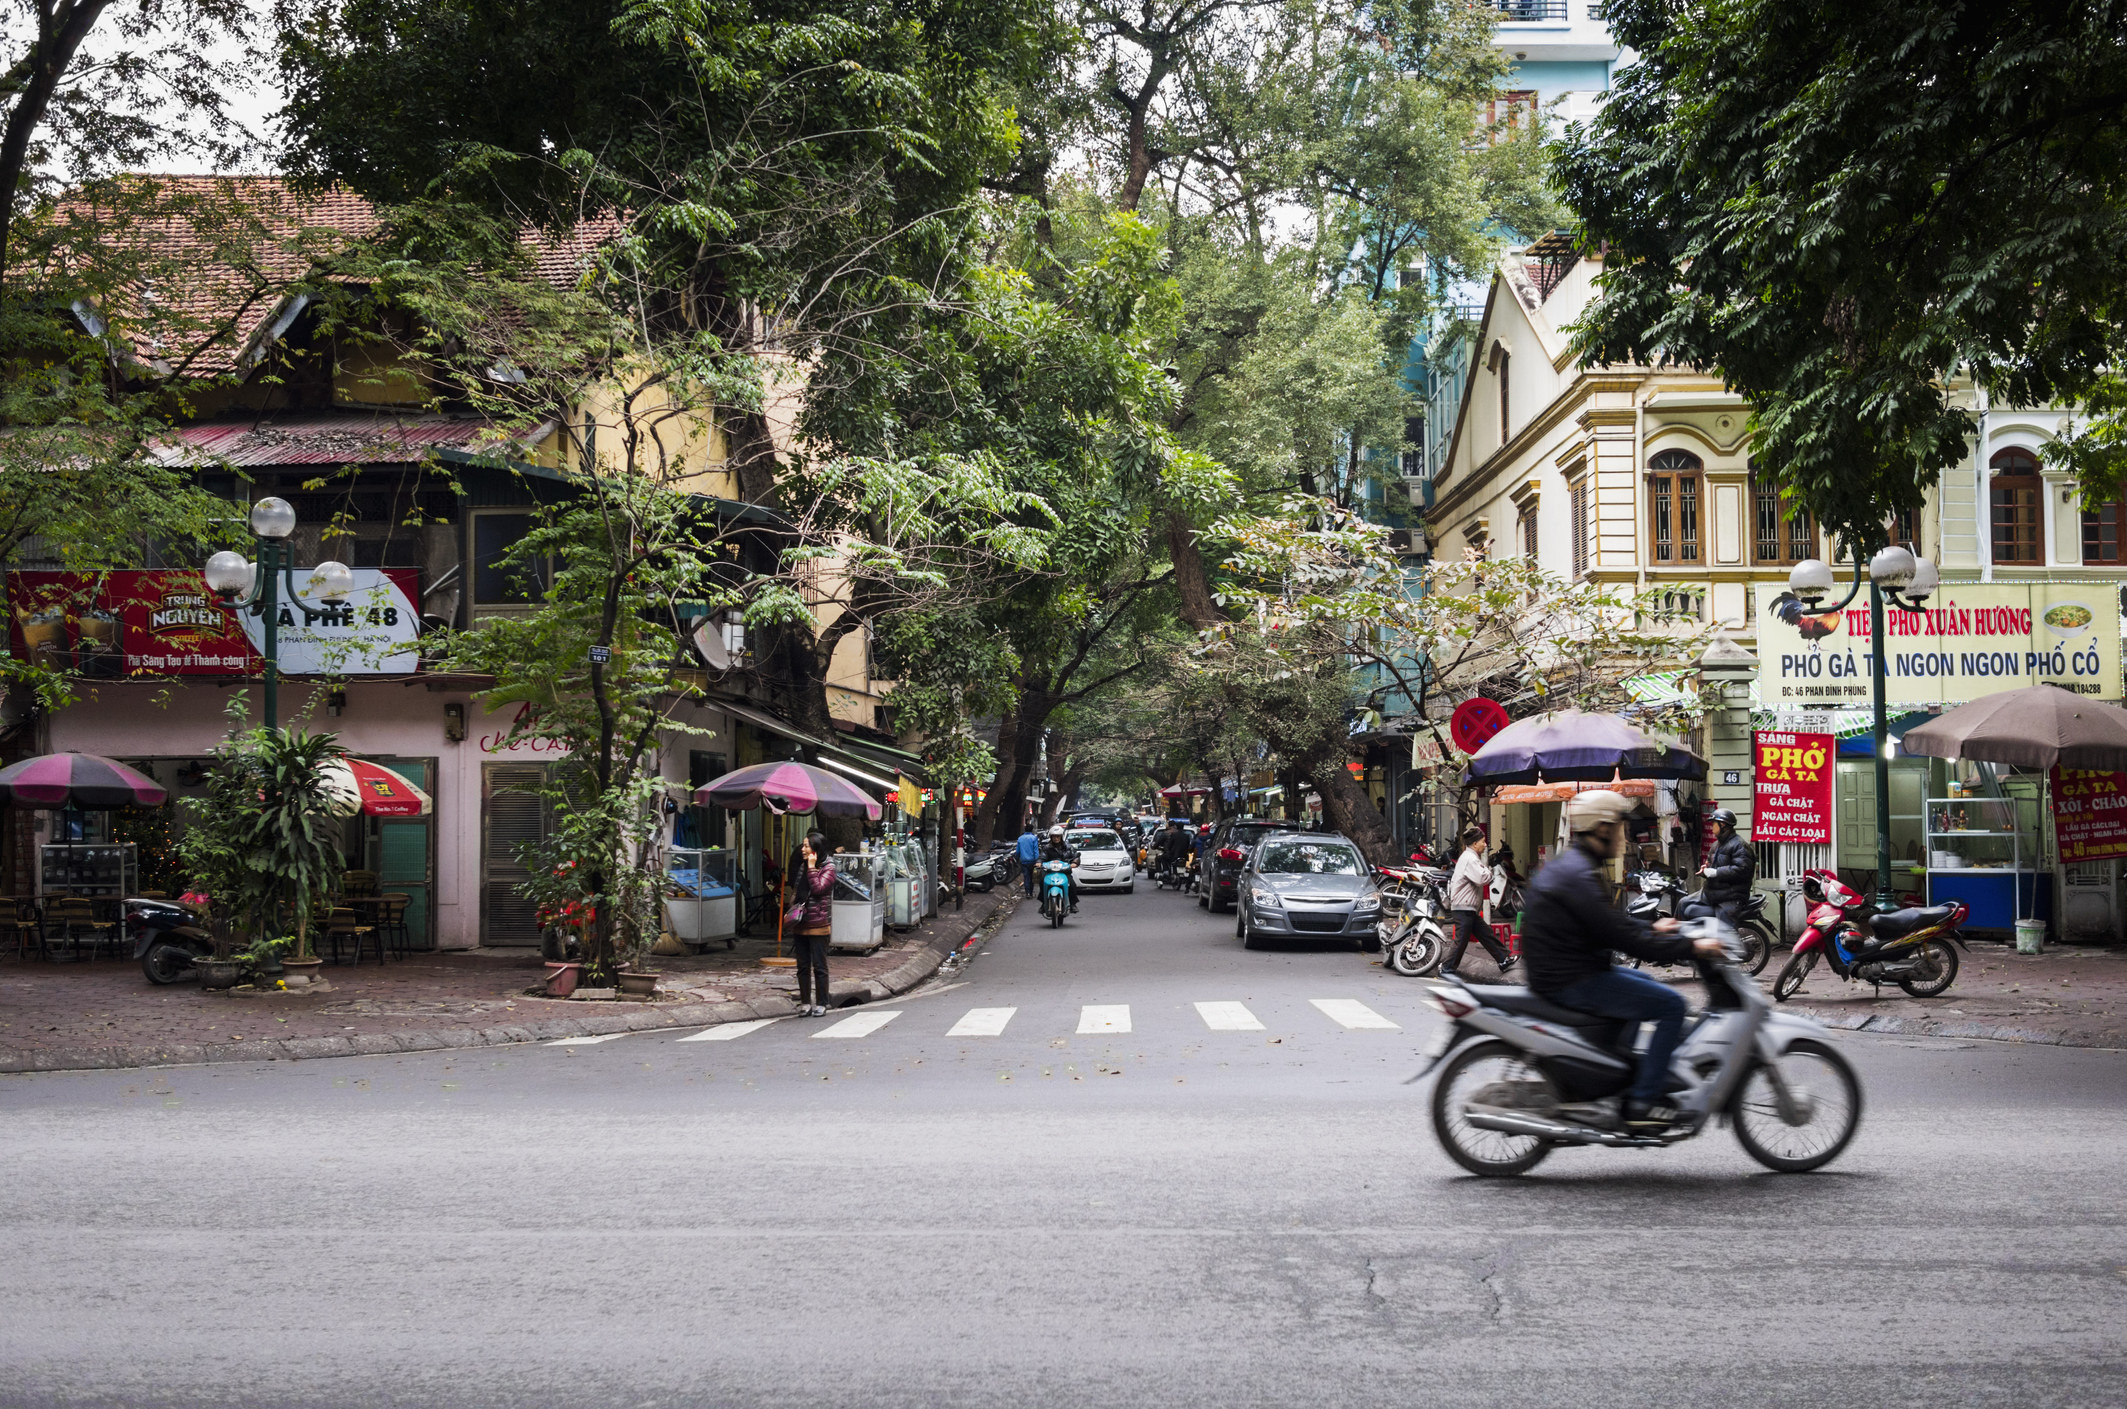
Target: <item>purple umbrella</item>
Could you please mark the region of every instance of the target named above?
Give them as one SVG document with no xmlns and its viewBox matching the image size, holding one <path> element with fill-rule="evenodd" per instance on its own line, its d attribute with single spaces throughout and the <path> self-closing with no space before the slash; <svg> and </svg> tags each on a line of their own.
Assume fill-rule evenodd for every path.
<svg viewBox="0 0 2127 1409">
<path fill-rule="evenodd" d="M 1577 781 L 1606 781 L 1614 777 L 1638 778 L 1703 779 L 1706 764 L 1689 751 L 1654 740 L 1615 715 L 1564 710 L 1513 721 L 1471 756 L 1465 782 L 1476 785 Z"/>
<path fill-rule="evenodd" d="M 876 822 L 883 814 L 883 806 L 834 773 L 803 763 L 785 761 L 746 766 L 710 781 L 695 792 L 695 801 L 735 810 L 753 809 L 765 801 L 786 812 L 814 812 L 826 816 L 864 816 Z"/>
<path fill-rule="evenodd" d="M 148 807 L 164 803 L 167 791 L 148 777 L 113 760 L 99 756 L 68 752 L 34 757 L 0 769 L 0 802 L 17 809 L 102 810 L 133 806 Z"/>
</svg>

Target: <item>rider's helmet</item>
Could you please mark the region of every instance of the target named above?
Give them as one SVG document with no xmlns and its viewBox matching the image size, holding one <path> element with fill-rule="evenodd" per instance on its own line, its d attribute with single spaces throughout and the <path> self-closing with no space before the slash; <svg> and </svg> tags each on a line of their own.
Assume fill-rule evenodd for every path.
<svg viewBox="0 0 2127 1409">
<path fill-rule="evenodd" d="M 1621 821 L 1634 810 L 1635 802 L 1618 793 L 1605 789 L 1579 792 L 1566 803 L 1566 815 L 1569 831 L 1575 835 L 1596 831 L 1614 822 Z"/>
<path fill-rule="evenodd" d="M 1720 830 L 1730 832 L 1736 830 L 1737 820 L 1735 815 L 1731 810 L 1724 808 L 1714 808 L 1708 814 L 1710 821 Z"/>
<path fill-rule="evenodd" d="M 1048 833 L 1053 837 L 1061 838 L 1065 834 L 1065 829 L 1063 825 L 1059 823 L 1051 826 Z"/>
</svg>

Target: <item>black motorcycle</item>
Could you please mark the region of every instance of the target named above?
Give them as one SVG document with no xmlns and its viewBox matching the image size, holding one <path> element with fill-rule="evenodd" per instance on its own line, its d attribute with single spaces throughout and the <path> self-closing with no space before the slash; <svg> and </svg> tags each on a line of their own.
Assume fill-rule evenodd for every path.
<svg viewBox="0 0 2127 1409">
<path fill-rule="evenodd" d="M 174 984 L 190 974 L 197 960 L 213 956 L 213 939 L 198 923 L 197 918 L 183 907 L 160 899 L 132 898 L 122 902 L 126 925 L 135 937 L 134 955 L 150 982 L 159 985 Z"/>
<path fill-rule="evenodd" d="M 1665 917 L 1688 921 L 1716 915 L 1717 907 L 1704 899 L 1704 891 L 1686 892 L 1679 881 L 1658 870 L 1646 870 L 1628 876 L 1625 913 L 1650 924 Z M 1776 933 L 1764 913 L 1764 893 L 1753 891 L 1737 903 L 1733 924 L 1744 948 L 1740 966 L 1752 976 L 1763 972 L 1776 945 Z M 1633 967 L 1640 967 L 1640 960 L 1634 959 Z"/>
</svg>

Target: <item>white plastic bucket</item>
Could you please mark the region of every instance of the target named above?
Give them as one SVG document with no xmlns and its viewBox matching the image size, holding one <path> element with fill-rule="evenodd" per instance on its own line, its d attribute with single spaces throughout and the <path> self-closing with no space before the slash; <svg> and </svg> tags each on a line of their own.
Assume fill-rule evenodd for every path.
<svg viewBox="0 0 2127 1409">
<path fill-rule="evenodd" d="M 2016 950 L 2019 954 L 2041 954 L 2044 948 L 2045 922 L 2038 920 L 2017 920 L 2015 924 Z"/>
</svg>

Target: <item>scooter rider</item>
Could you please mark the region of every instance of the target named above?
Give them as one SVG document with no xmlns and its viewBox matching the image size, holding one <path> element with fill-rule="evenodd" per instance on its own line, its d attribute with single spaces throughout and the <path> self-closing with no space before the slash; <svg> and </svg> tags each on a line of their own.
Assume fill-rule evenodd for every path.
<svg viewBox="0 0 2127 1409">
<path fill-rule="evenodd" d="M 1166 871 L 1177 875 L 1185 868 L 1189 842 L 1180 819 L 1171 817 L 1157 839 L 1158 851 Z"/>
<path fill-rule="evenodd" d="M 1705 879 L 1703 901 L 1713 907 L 1723 921 L 1733 925 L 1738 905 L 1748 897 L 1755 875 L 1755 857 L 1751 848 L 1738 836 L 1735 813 L 1725 808 L 1715 808 L 1709 815 L 1716 828 L 1716 844 L 1701 872 Z"/>
<path fill-rule="evenodd" d="M 1064 861 L 1067 865 L 1066 875 L 1069 880 L 1070 910 L 1075 913 L 1079 904 L 1079 888 L 1075 873 L 1076 856 L 1065 841 L 1065 829 L 1062 824 L 1055 824 L 1050 828 L 1041 850 L 1041 860 L 1045 863 L 1051 861 Z"/>
<path fill-rule="evenodd" d="M 1527 889 L 1523 914 L 1522 955 L 1530 988 L 1542 998 L 1568 1009 L 1631 1022 L 1653 1021 L 1653 1032 L 1621 1111 L 1627 1127 L 1657 1129 L 1674 1123 L 1679 1114 L 1664 1092 L 1670 1060 L 1680 1040 L 1687 1009 L 1682 996 L 1649 976 L 1612 965 L 1611 952 L 1620 951 L 1656 963 L 1682 962 L 1696 951 L 1718 952 L 1721 942 L 1708 938 L 1693 943 L 1676 936 L 1677 921 L 1659 920 L 1651 930 L 1612 905 L 1600 868 L 1623 846 L 1623 820 L 1635 804 L 1613 791 L 1595 790 L 1576 794 L 1565 806 L 1573 843 L 1539 870 Z"/>
</svg>

